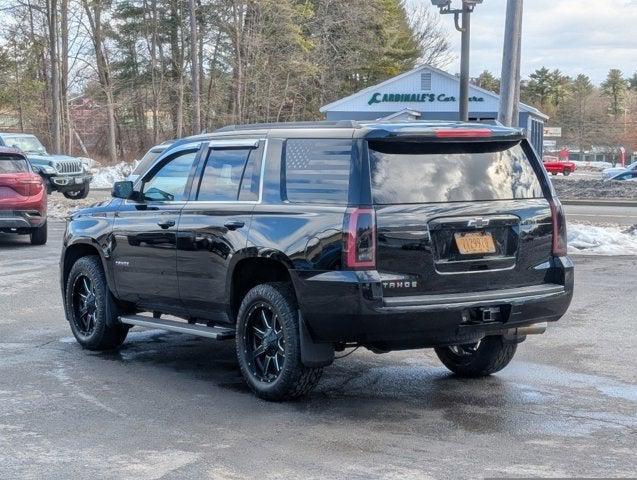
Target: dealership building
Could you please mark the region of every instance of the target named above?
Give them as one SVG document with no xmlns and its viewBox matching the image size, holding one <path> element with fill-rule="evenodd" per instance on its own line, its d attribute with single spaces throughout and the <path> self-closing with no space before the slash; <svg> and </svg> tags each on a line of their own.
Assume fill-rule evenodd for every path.
<svg viewBox="0 0 637 480">
<path fill-rule="evenodd" d="M 414 69 L 324 106 L 320 110 L 328 120 L 439 120 L 458 120 L 460 78 L 428 65 L 422 65 Z M 494 121 L 498 116 L 500 95 L 472 85 L 469 90 L 469 117 L 471 121 Z M 519 126 L 525 130 L 529 139 L 538 152 L 542 152 L 544 122 L 549 118 L 534 107 L 519 103 Z"/>
</svg>

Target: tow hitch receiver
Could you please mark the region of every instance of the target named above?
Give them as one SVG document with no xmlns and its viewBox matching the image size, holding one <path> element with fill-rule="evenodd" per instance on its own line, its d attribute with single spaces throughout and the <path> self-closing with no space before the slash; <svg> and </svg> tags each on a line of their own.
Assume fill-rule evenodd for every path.
<svg viewBox="0 0 637 480">
<path fill-rule="evenodd" d="M 508 306 L 494 306 L 490 307 L 478 307 L 465 310 L 462 314 L 462 323 L 468 325 L 476 325 L 490 323 L 504 323 L 509 319 L 510 307 Z"/>
</svg>

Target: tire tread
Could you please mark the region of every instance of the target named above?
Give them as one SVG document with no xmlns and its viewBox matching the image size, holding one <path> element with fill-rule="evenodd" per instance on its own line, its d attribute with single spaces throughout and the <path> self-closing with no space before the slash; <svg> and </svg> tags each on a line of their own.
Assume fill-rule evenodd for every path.
<svg viewBox="0 0 637 480">
<path fill-rule="evenodd" d="M 78 270 L 82 270 L 90 274 L 95 284 L 96 294 L 101 296 L 101 300 L 104 304 L 104 317 L 98 327 L 100 331 L 96 337 L 86 341 L 77 336 L 72 323 L 72 319 L 69 318 L 73 332 L 78 342 L 84 348 L 97 351 L 112 350 L 118 348 L 125 341 L 129 327 L 119 323 L 117 318 L 119 311 L 112 294 L 108 288 L 102 265 L 98 256 L 94 255 L 90 255 L 79 258 L 72 267 L 67 280 L 65 298 L 67 315 L 72 315 L 73 308 L 71 302 L 70 291 L 74 277 L 79 273 Z"/>
<path fill-rule="evenodd" d="M 283 282 L 272 282 L 258 285 L 249 291 L 243 299 L 238 314 L 236 342 L 236 350 L 242 374 L 247 383 L 256 395 L 263 399 L 279 401 L 284 400 L 292 400 L 308 394 L 316 387 L 323 373 L 323 368 L 312 368 L 304 366 L 301 362 L 300 351 L 300 345 L 297 306 L 294 293 L 290 284 Z M 291 370 L 285 370 L 280 374 L 285 377 L 280 377 L 271 388 L 262 388 L 245 366 L 241 357 L 242 353 L 241 334 L 240 329 L 242 325 L 241 319 L 253 300 L 260 297 L 266 299 L 280 312 L 284 322 L 293 322 L 290 330 L 296 332 L 295 337 L 290 339 L 292 348 L 286 355 L 286 362 L 293 362 Z"/>
</svg>

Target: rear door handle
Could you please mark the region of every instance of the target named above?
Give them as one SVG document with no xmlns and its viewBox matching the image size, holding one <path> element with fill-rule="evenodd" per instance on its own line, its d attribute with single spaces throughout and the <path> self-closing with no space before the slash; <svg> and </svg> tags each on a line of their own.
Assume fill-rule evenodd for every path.
<svg viewBox="0 0 637 480">
<path fill-rule="evenodd" d="M 241 228 L 245 225 L 245 222 L 241 221 L 233 220 L 225 223 L 224 226 L 229 230 L 235 230 Z"/>
<path fill-rule="evenodd" d="M 167 229 L 171 227 L 175 226 L 176 222 L 173 220 L 164 220 L 166 221 L 161 221 L 157 223 L 158 226 L 163 229 Z"/>
</svg>

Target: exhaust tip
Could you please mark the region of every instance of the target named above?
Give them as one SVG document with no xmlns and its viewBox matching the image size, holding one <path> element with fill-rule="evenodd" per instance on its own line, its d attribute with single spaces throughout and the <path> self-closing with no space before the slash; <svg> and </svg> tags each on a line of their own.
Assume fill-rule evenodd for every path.
<svg viewBox="0 0 637 480">
<path fill-rule="evenodd" d="M 545 333 L 549 322 L 542 322 L 518 328 L 514 330 L 516 336 L 536 335 Z"/>
</svg>

